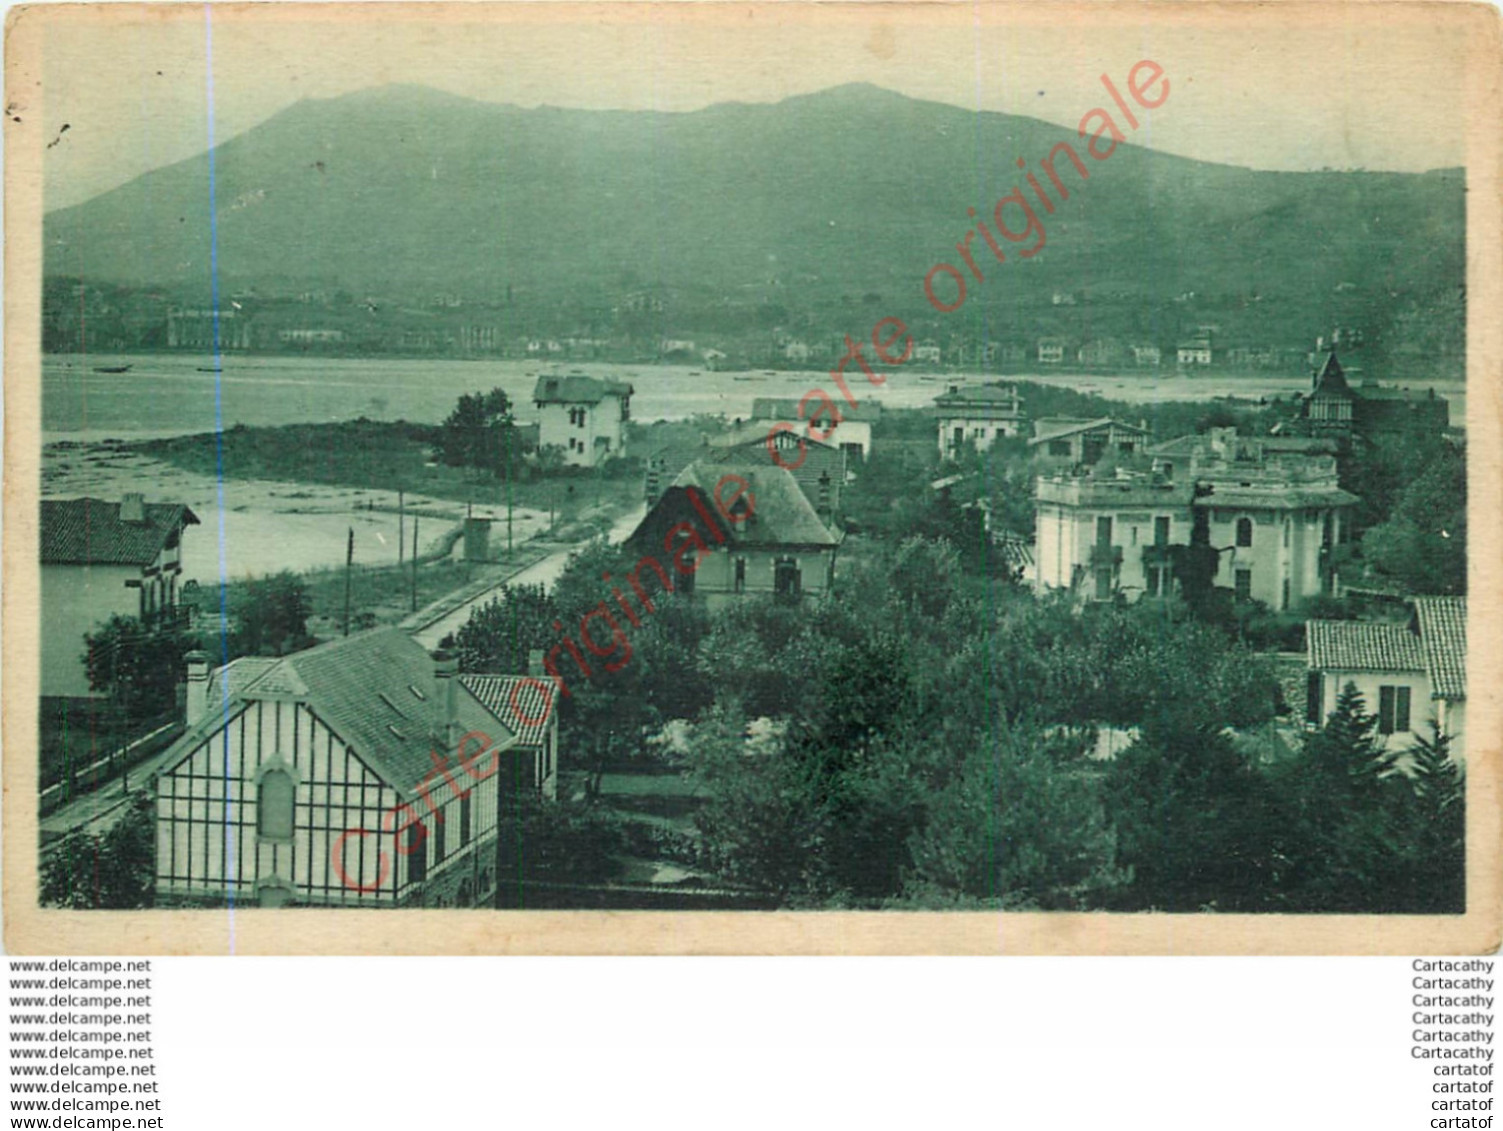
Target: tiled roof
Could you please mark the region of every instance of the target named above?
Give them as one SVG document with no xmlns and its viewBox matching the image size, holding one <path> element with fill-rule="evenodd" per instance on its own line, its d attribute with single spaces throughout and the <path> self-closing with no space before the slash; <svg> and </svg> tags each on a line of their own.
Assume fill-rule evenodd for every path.
<svg viewBox="0 0 1503 1131">
<path fill-rule="evenodd" d="M 1434 697 L 1455 700 L 1466 698 L 1467 602 L 1466 597 L 1419 597 L 1414 600 L 1426 667 Z"/>
<path fill-rule="evenodd" d="M 180 504 L 144 504 L 142 522 L 125 522 L 120 517 L 121 503 L 91 498 L 67 499 L 45 499 L 41 501 L 40 557 L 42 564 L 79 564 L 148 566 L 155 560 L 172 534 L 183 526 L 198 524 L 199 520 L 187 506 Z"/>
<path fill-rule="evenodd" d="M 396 628 L 381 628 L 358 634 L 262 664 L 260 660 L 229 676 L 235 701 L 287 697 L 304 703 L 389 785 L 410 796 L 435 767 L 429 751 L 437 750 L 448 758 L 452 773 L 459 752 L 444 749 L 445 701 L 434 672 L 434 660 L 421 645 Z M 455 706 L 460 735 L 478 731 L 503 750 L 515 742 L 515 731 L 504 716 L 489 711 L 459 679 Z M 180 753 L 187 754 L 196 731 L 179 740 Z M 481 753 L 472 740 L 466 747 L 466 756 Z M 211 712 L 222 710 L 219 702 L 211 700 Z M 223 669 L 213 679 L 225 679 Z"/>
<path fill-rule="evenodd" d="M 1419 637 L 1403 625 L 1346 621 L 1310 620 L 1306 624 L 1308 666 L 1314 670 L 1344 672 L 1423 672 L 1426 666 Z"/>
<path fill-rule="evenodd" d="M 548 686 L 553 682 L 549 677 L 532 678 L 516 675 L 462 675 L 461 682 L 480 703 L 516 731 L 520 745 L 539 746 L 543 743 L 557 705 L 557 693 Z"/>
<path fill-rule="evenodd" d="M 806 408 L 806 416 L 801 418 L 799 412 L 799 398 L 755 398 L 750 419 L 757 421 L 780 421 L 794 423 L 815 417 L 824 406 L 817 398 L 811 398 Z M 854 408 L 845 399 L 831 397 L 842 420 L 873 423 L 881 419 L 882 405 L 875 401 L 860 401 Z"/>
<path fill-rule="evenodd" d="M 535 403 L 597 404 L 608 395 L 627 397 L 633 394 L 634 388 L 629 384 L 610 379 L 575 374 L 564 376 L 542 376 L 538 378 L 533 397 Z"/>
</svg>

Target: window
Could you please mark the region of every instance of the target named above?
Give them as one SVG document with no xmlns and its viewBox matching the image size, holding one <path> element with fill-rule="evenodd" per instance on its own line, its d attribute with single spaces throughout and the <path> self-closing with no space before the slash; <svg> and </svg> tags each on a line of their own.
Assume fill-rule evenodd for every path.
<svg viewBox="0 0 1503 1131">
<path fill-rule="evenodd" d="M 795 560 L 790 558 L 782 558 L 775 563 L 774 582 L 774 591 L 776 595 L 785 598 L 796 598 L 801 592 L 801 573 Z"/>
<path fill-rule="evenodd" d="M 1253 538 L 1253 523 L 1250 518 L 1242 517 L 1237 520 L 1236 527 L 1236 546 L 1241 547 L 1251 547 Z"/>
<path fill-rule="evenodd" d="M 446 823 L 444 819 L 442 809 L 435 816 L 433 827 L 434 853 L 434 865 L 442 863 L 446 855 Z"/>
<path fill-rule="evenodd" d="M 468 793 L 460 798 L 459 807 L 460 823 L 459 844 L 461 848 L 468 844 L 471 838 L 472 830 L 472 797 Z"/>
<path fill-rule="evenodd" d="M 1071 454 L 1071 446 L 1069 440 L 1050 440 L 1048 448 L 1048 453 L 1052 456 L 1069 457 Z"/>
<path fill-rule="evenodd" d="M 1130 454 L 1134 452 L 1136 446 L 1133 441 L 1124 441 L 1119 444 L 1120 451 L 1125 454 Z"/>
<path fill-rule="evenodd" d="M 1153 566 L 1147 570 L 1146 585 L 1147 595 L 1151 597 L 1163 596 L 1164 590 L 1163 567 Z"/>
<path fill-rule="evenodd" d="M 1235 597 L 1238 602 L 1245 602 L 1251 600 L 1252 594 L 1252 571 L 1248 569 L 1238 569 L 1235 573 Z"/>
<path fill-rule="evenodd" d="M 1290 602 L 1290 594 L 1291 584 L 1290 579 L 1286 577 L 1282 583 L 1282 596 L 1281 609 L 1288 609 Z"/>
<path fill-rule="evenodd" d="M 1379 688 L 1379 733 L 1385 735 L 1405 732 L 1411 729 L 1411 689 L 1406 686 L 1396 686 L 1384 685 Z"/>
<path fill-rule="evenodd" d="M 1096 521 L 1096 543 L 1100 546 L 1109 546 L 1112 541 L 1112 518 L 1108 516 L 1099 516 Z"/>
<path fill-rule="evenodd" d="M 735 561 L 734 568 L 734 591 L 738 593 L 743 592 L 745 588 L 746 578 L 746 559 L 738 557 Z"/>
<path fill-rule="evenodd" d="M 257 835 L 264 839 L 290 841 L 293 837 L 294 784 L 292 776 L 284 770 L 274 768 L 263 775 L 258 788 L 257 809 Z"/>
<path fill-rule="evenodd" d="M 1099 568 L 1094 572 L 1095 586 L 1095 599 L 1100 600 L 1106 600 L 1111 597 L 1112 581 L 1112 570 L 1108 568 Z"/>
<path fill-rule="evenodd" d="M 414 820 L 398 832 L 400 836 L 405 835 L 407 843 L 408 878 L 411 883 L 422 883 L 426 878 L 427 852 L 426 834 L 421 820 Z"/>
<path fill-rule="evenodd" d="M 1171 528 L 1171 520 L 1169 516 L 1157 516 L 1154 520 L 1154 545 L 1163 546 L 1169 544 Z"/>
<path fill-rule="evenodd" d="M 1313 726 L 1320 726 L 1323 720 L 1323 674 L 1317 670 L 1311 670 L 1307 676 L 1307 702 L 1306 721 Z"/>
</svg>

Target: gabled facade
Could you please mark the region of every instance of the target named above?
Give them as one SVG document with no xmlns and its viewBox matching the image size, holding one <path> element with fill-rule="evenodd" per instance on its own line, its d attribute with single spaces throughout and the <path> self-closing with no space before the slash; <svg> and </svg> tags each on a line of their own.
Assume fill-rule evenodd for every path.
<svg viewBox="0 0 1503 1131">
<path fill-rule="evenodd" d="M 120 503 L 91 498 L 42 500 L 39 533 L 41 568 L 41 693 L 45 696 L 83 697 L 91 694 L 83 659 L 85 635 L 113 615 L 138 617 L 148 624 L 178 615 L 182 558 L 181 541 L 185 528 L 200 522 L 191 509 L 181 504 L 146 504 L 140 494 L 129 494 Z"/>
<path fill-rule="evenodd" d="M 1147 429 L 1108 418 L 1088 420 L 1060 417 L 1038 419 L 1033 425 L 1034 435 L 1029 441 L 1030 452 L 1036 459 L 1075 464 L 1095 464 L 1108 455 L 1131 455 L 1142 450 L 1152 436 Z"/>
<path fill-rule="evenodd" d="M 778 424 L 788 425 L 801 436 L 818 439 L 822 442 L 845 451 L 851 460 L 864 460 L 869 456 L 872 445 L 872 428 L 881 417 L 881 404 L 874 401 L 861 402 L 854 406 L 837 397 L 833 403 L 840 417 L 831 424 L 823 413 L 824 401 L 810 397 L 801 417 L 799 400 L 794 398 L 755 398 L 749 422 L 765 436 Z"/>
<path fill-rule="evenodd" d="M 1026 424 L 1022 401 L 1014 386 L 987 385 L 967 388 L 952 384 L 946 393 L 935 398 L 940 453 L 942 458 L 954 458 L 968 442 L 980 450 L 988 449 L 999 438 L 1023 435 Z"/>
<path fill-rule="evenodd" d="M 608 459 L 623 456 L 626 451 L 626 428 L 630 415 L 630 399 L 634 392 L 631 384 L 577 374 L 565 376 L 543 376 L 538 378 L 533 398 L 539 413 L 539 448 L 557 450 L 569 466 L 594 467 Z"/>
<path fill-rule="evenodd" d="M 643 584 L 670 589 L 716 608 L 749 594 L 763 594 L 790 601 L 825 595 L 831 587 L 840 535 L 821 518 L 790 471 L 756 460 L 739 463 L 699 461 L 686 468 L 650 509 L 626 543 L 632 554 L 641 556 L 627 582 L 640 598 Z"/>
<path fill-rule="evenodd" d="M 1314 374 L 1311 391 L 1304 399 L 1301 412 L 1307 429 L 1314 435 L 1348 439 L 1354 434 L 1366 436 L 1405 432 L 1414 429 L 1435 433 L 1444 432 L 1449 426 L 1449 403 L 1432 390 L 1420 391 L 1381 385 L 1368 379 L 1354 388 L 1332 349 Z"/>
<path fill-rule="evenodd" d="M 245 657 L 212 674 L 201 652 L 189 657 L 186 731 L 165 759 L 156 779 L 156 890 L 159 905 L 484 906 L 494 892 L 496 835 L 501 801 L 528 780 L 527 765 L 518 764 L 516 715 L 488 708 L 446 654 L 433 655 L 397 629 L 376 629 L 278 659 Z"/>
<path fill-rule="evenodd" d="M 1418 597 L 1413 599 L 1413 614 L 1406 624 L 1311 620 L 1306 625 L 1308 683 L 1307 722 L 1312 726 L 1322 725 L 1344 687 L 1352 683 L 1363 696 L 1368 711 L 1376 715 L 1379 740 L 1401 748 L 1432 735 L 1432 723 L 1451 741 L 1450 756 L 1459 761 L 1464 759 L 1466 682 L 1466 597 Z"/>
</svg>

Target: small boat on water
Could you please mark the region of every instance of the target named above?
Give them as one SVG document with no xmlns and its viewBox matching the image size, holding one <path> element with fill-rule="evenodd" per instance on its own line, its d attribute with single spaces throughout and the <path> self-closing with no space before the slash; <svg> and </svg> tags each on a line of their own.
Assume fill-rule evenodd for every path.
<svg viewBox="0 0 1503 1131">
<path fill-rule="evenodd" d="M 222 367 L 197 367 L 197 372 L 219 374 L 223 372 Z"/>
<path fill-rule="evenodd" d="M 733 381 L 744 382 L 759 382 L 767 380 L 762 376 L 747 375 L 745 376 L 737 376 L 733 377 Z"/>
<path fill-rule="evenodd" d="M 94 372 L 104 374 L 122 374 L 130 371 L 133 366 L 132 364 L 117 366 L 109 366 L 95 367 Z"/>
</svg>

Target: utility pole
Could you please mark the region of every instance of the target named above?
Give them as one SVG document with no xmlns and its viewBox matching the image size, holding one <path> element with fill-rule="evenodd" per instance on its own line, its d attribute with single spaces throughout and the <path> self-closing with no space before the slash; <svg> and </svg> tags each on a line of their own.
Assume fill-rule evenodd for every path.
<svg viewBox="0 0 1503 1131">
<path fill-rule="evenodd" d="M 405 509 L 404 492 L 399 488 L 399 535 L 398 540 L 399 562 L 399 569 L 403 562 L 405 539 Z"/>
<path fill-rule="evenodd" d="M 415 613 L 417 609 L 417 577 L 419 533 L 419 518 L 415 513 L 412 543 L 411 563 L 412 567 L 411 590 L 411 611 Z"/>
<path fill-rule="evenodd" d="M 350 631 L 352 566 L 354 549 L 354 536 L 353 529 L 351 526 L 348 533 L 343 628 L 343 635 L 348 636 Z"/>
</svg>

